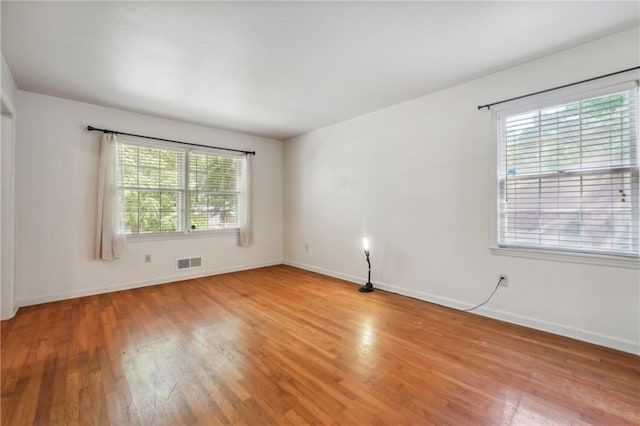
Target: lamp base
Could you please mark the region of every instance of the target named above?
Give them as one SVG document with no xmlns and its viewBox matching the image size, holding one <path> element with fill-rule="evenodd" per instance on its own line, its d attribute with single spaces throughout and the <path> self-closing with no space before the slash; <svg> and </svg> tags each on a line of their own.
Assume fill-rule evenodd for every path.
<svg viewBox="0 0 640 426">
<path fill-rule="evenodd" d="M 367 282 L 366 284 L 359 288 L 358 292 L 372 292 L 374 289 L 373 285 L 371 282 Z"/>
</svg>

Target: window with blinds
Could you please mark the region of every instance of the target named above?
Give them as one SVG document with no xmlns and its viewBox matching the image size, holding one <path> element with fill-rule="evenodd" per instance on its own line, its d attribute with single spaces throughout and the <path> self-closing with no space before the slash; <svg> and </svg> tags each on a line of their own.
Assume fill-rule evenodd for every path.
<svg viewBox="0 0 640 426">
<path fill-rule="evenodd" d="M 238 157 L 223 156 L 205 152 L 191 151 L 189 155 L 189 162 L 190 222 L 192 230 L 204 230 L 238 228 L 238 212 L 243 161 Z"/>
<path fill-rule="evenodd" d="M 238 228 L 238 215 L 241 198 L 241 185 L 245 163 L 241 156 L 221 155 L 214 151 L 188 149 L 181 145 L 162 142 L 141 141 L 135 138 L 121 137 L 117 145 L 116 182 L 119 200 L 120 232 L 127 234 L 143 234 L 187 232 Z"/>
<path fill-rule="evenodd" d="M 121 214 L 121 226 L 126 234 L 169 232 L 177 232 L 182 230 L 185 191 L 184 174 L 185 154 L 184 150 L 153 146 L 143 146 L 124 143 L 117 143 L 117 164 L 116 183 L 119 195 Z"/>
<path fill-rule="evenodd" d="M 638 257 L 639 253 L 639 233 L 638 115 L 637 86 L 633 84 L 540 108 L 516 112 L 505 111 L 497 115 L 499 147 L 498 176 L 499 184 L 498 245 L 504 247 L 521 247 Z"/>
</svg>

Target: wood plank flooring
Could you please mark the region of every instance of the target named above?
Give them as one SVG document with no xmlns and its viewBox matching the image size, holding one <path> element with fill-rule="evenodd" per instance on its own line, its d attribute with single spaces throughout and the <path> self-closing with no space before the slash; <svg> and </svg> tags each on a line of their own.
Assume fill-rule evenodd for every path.
<svg viewBox="0 0 640 426">
<path fill-rule="evenodd" d="M 347 424 L 522 425 L 561 424 L 640 425 L 640 357 L 379 291 L 367 294 L 358 293 L 356 285 L 286 266 L 278 266 L 22 308 L 15 318 L 1 323 L 1 425 L 60 424 L 94 425 L 271 424 Z"/>
</svg>

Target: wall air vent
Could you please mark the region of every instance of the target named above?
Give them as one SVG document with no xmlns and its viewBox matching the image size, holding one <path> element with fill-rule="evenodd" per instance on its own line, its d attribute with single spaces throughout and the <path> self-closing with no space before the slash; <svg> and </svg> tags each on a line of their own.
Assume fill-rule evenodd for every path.
<svg viewBox="0 0 640 426">
<path fill-rule="evenodd" d="M 202 266 L 202 258 L 200 257 L 196 257 L 192 258 L 189 258 L 177 259 L 176 266 L 177 264 L 177 270 L 181 270 L 188 269 L 197 268 Z"/>
</svg>

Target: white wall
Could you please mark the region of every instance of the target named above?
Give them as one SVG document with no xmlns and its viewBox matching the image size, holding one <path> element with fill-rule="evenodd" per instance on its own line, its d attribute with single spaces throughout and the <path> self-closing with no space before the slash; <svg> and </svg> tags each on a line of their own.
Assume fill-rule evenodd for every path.
<svg viewBox="0 0 640 426">
<path fill-rule="evenodd" d="M 18 91 L 18 102 L 16 178 L 16 301 L 19 306 L 154 283 L 173 281 L 187 277 L 282 263 L 282 142 L 273 140 L 142 115 L 23 91 Z M 110 262 L 93 260 L 94 254 L 98 152 L 100 133 L 85 131 L 88 124 L 98 127 L 189 142 L 257 151 L 253 163 L 254 194 L 253 203 L 255 244 L 249 248 L 237 247 L 237 233 L 164 240 L 129 242 L 123 259 Z M 176 257 L 203 256 L 203 268 L 177 272 L 175 267 Z M 144 254 L 152 254 L 152 263 L 144 263 Z"/>
<path fill-rule="evenodd" d="M 302 135 L 285 142 L 284 157 L 285 205 L 285 263 L 360 282 L 366 277 L 366 265 L 360 244 L 362 235 L 369 234 L 372 246 L 373 281 L 383 288 L 453 307 L 469 307 L 483 301 L 494 288 L 499 274 L 509 274 L 510 287 L 500 289 L 486 309 L 479 309 L 479 313 L 640 354 L 640 273 L 637 269 L 493 255 L 489 250 L 492 240 L 492 208 L 494 204 L 494 147 L 492 115 L 485 110 L 477 111 L 479 105 L 639 65 L 638 28 L 370 114 Z"/>
<path fill-rule="evenodd" d="M 13 317 L 16 311 L 14 296 L 14 269 L 15 241 L 14 237 L 15 225 L 15 176 L 14 172 L 15 164 L 15 127 L 17 95 L 17 87 L 9 68 L 2 55 L 1 72 L 1 88 L 0 99 L 1 107 L 0 170 L 0 304 L 0 319 L 7 319 Z"/>
</svg>

